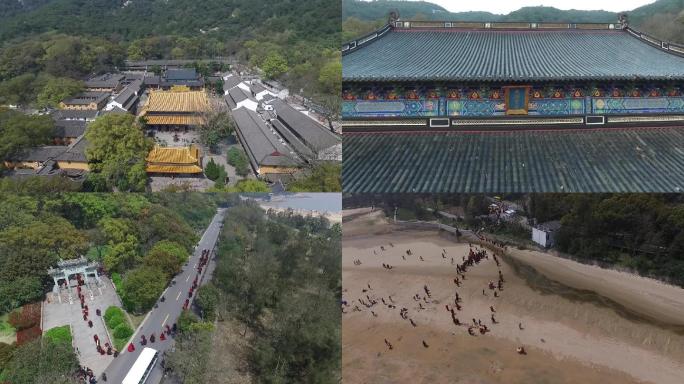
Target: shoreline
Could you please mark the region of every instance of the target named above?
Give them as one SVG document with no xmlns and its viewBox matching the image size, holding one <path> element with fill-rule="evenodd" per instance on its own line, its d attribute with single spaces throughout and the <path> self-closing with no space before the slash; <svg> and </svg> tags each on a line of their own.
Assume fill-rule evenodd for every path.
<svg viewBox="0 0 684 384">
<path fill-rule="evenodd" d="M 515 249 L 510 257 L 556 283 L 546 292 L 534 290 L 524 276 L 518 274 L 508 260 L 503 260 L 501 268 L 507 281 L 499 299 L 481 296 L 482 285 L 496 277 L 496 268 L 490 260 L 474 267 L 463 287 L 458 289 L 464 301 L 463 319 L 474 317 L 489 318 L 489 304 L 495 303 L 498 323 L 487 336 L 472 337 L 452 325 L 443 305 L 452 301 L 454 268 L 438 255 L 445 249 L 449 255 L 462 255 L 468 244 L 454 242 L 435 231 L 394 230 L 383 215 L 363 215 L 345 222 L 343 253 L 343 296 L 350 301 L 365 297 L 360 288 L 372 284 L 374 294 L 387 299 L 389 293 L 400 306 L 409 308 L 409 314 L 419 324 L 417 328 L 407 325 L 395 312 L 380 305 L 372 308 L 377 316 L 371 316 L 364 306 L 361 311 L 348 310 L 343 319 L 343 368 L 343 375 L 359 382 L 414 382 L 416 377 L 433 377 L 432 382 L 481 382 L 522 383 L 536 380 L 524 372 L 553 371 L 552 382 L 661 383 L 678 384 L 684 372 L 684 337 L 648 322 L 633 322 L 599 300 L 571 299 L 564 296 L 560 284 L 575 285 L 582 295 L 590 291 L 622 304 L 630 304 L 640 311 L 659 317 L 662 313 L 677 316 L 681 289 L 617 271 L 606 275 L 605 270 L 547 254 L 548 258 L 533 257 Z M 411 298 L 424 285 L 428 283 L 438 304 L 421 310 Z M 459 370 L 467 376 L 454 376 L 443 365 L 454 366 L 458 355 L 470 359 L 468 365 L 459 365 Z M 421 261 L 400 255 L 407 247 L 425 258 Z M 514 353 L 514 346 L 523 344 L 531 355 L 521 358 Z M 384 337 L 394 343 L 395 349 L 389 352 L 384 346 Z M 391 272 L 381 267 L 384 262 L 396 266 Z M 419 344 L 426 339 L 430 345 L 429 351 Z M 566 263 L 578 263 L 580 269 L 568 267 Z M 494 371 L 506 374 L 492 374 L 491 363 L 497 367 Z M 410 372 L 401 365 L 412 366 L 415 372 Z M 518 330 L 518 323 L 524 324 L 526 331 Z M 474 381 L 459 381 L 470 376 Z M 378 246 L 383 244 L 386 248 L 382 253 Z M 392 354 L 402 357 L 398 361 Z"/>
</svg>

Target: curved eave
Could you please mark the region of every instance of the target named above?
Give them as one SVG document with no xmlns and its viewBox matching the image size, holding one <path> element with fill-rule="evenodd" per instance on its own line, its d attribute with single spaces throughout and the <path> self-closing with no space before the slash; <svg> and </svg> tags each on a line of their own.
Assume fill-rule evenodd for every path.
<svg viewBox="0 0 684 384">
<path fill-rule="evenodd" d="M 578 76 L 556 77 L 518 78 L 496 77 L 474 77 L 470 78 L 460 77 L 361 77 L 343 77 L 343 82 L 358 83 L 387 82 L 473 82 L 499 83 L 501 82 L 510 83 L 535 82 L 557 82 L 580 81 L 680 81 L 684 80 L 684 76 L 676 75 L 674 76 Z"/>
</svg>

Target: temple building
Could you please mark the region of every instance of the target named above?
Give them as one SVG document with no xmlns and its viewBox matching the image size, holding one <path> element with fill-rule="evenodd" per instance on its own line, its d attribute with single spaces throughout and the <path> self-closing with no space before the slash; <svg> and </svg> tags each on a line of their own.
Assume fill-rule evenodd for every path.
<svg viewBox="0 0 684 384">
<path fill-rule="evenodd" d="M 203 172 L 201 154 L 197 146 L 193 145 L 189 147 L 162 147 L 156 146 L 151 150 L 146 159 L 146 171 L 151 174 L 163 174 L 167 175 L 172 174 L 200 174 Z"/>
<path fill-rule="evenodd" d="M 172 129 L 181 129 L 186 130 L 204 124 L 205 120 L 204 114 L 209 111 L 209 105 L 207 96 L 204 91 L 150 91 L 145 104 L 142 109 L 141 115 L 145 118 L 148 127 L 167 130 Z"/>
<path fill-rule="evenodd" d="M 245 150 L 251 166 L 256 175 L 271 180 L 281 180 L 286 176 L 294 174 L 301 166 L 301 162 L 290 148 L 285 145 L 271 130 L 257 113 L 244 107 L 233 110 L 232 114 L 237 135 Z"/>
<path fill-rule="evenodd" d="M 594 24 L 570 23 L 495 23 L 401 20 L 395 15 L 379 30 L 343 45 L 343 118 L 345 161 L 343 174 L 345 192 L 428 192 L 585 191 L 676 191 L 684 187 L 684 158 L 680 152 L 684 142 L 684 46 L 660 40 L 629 27 L 624 15 L 615 23 Z"/>
<path fill-rule="evenodd" d="M 83 92 L 78 95 L 64 100 L 60 104 L 60 108 L 66 110 L 83 110 L 98 111 L 105 107 L 110 97 L 110 93 L 104 92 Z"/>
</svg>

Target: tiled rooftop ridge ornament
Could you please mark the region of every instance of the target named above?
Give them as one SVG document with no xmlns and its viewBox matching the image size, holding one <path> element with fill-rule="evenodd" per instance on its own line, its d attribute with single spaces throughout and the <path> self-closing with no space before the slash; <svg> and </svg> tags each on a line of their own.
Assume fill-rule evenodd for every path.
<svg viewBox="0 0 684 384">
<path fill-rule="evenodd" d="M 628 26 L 628 15 L 625 13 L 621 13 L 619 16 L 619 22 L 621 29 L 626 29 Z"/>
</svg>

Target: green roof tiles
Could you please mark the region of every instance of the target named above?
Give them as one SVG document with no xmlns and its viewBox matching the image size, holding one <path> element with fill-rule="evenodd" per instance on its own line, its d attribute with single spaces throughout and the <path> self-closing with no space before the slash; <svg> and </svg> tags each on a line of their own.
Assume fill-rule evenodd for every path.
<svg viewBox="0 0 684 384">
<path fill-rule="evenodd" d="M 479 192 L 486 193 L 523 192 L 678 192 L 684 185 L 684 127 L 662 128 L 626 128 L 622 129 L 495 132 L 451 132 L 344 134 L 343 191 L 353 193 L 421 193 Z"/>
<path fill-rule="evenodd" d="M 660 49 L 622 30 L 457 30 L 392 30 L 376 40 L 343 56 L 343 81 L 501 81 L 510 82 L 578 80 L 653 80 L 684 79 L 684 58 Z"/>
</svg>

